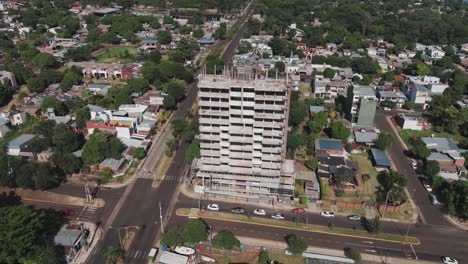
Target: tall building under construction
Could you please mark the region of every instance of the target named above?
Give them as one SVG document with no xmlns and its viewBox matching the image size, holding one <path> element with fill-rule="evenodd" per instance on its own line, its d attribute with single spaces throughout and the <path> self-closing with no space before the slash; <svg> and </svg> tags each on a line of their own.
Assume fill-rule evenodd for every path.
<svg viewBox="0 0 468 264">
<path fill-rule="evenodd" d="M 194 163 L 195 173 L 195 185 L 204 192 L 236 196 L 242 196 L 254 199 L 268 199 L 275 198 L 279 200 L 291 199 L 294 195 L 294 162 L 286 159 L 287 122 L 289 101 L 289 92 L 286 79 L 269 79 L 259 75 L 250 67 L 241 67 L 223 71 L 221 75 L 200 74 L 198 84 L 200 137 L 201 158 Z"/>
</svg>

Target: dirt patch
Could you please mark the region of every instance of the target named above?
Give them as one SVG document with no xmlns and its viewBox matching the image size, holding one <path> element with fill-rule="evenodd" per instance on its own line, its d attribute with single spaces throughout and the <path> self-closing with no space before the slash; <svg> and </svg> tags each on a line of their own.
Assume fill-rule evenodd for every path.
<svg viewBox="0 0 468 264">
<path fill-rule="evenodd" d="M 251 248 L 243 249 L 235 248 L 231 250 L 218 249 L 206 244 L 197 244 L 196 247 L 196 252 L 209 257 L 215 259 L 217 263 L 251 263 L 255 262 L 260 252 L 260 250 L 255 249 Z"/>
</svg>

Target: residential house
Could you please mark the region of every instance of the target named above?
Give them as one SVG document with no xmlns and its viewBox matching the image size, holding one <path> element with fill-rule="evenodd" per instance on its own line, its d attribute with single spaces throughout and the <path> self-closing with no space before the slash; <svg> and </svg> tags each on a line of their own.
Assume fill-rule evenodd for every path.
<svg viewBox="0 0 468 264">
<path fill-rule="evenodd" d="M 159 49 L 160 47 L 159 41 L 156 39 L 144 39 L 140 41 L 140 45 L 139 49 L 143 51 L 150 51 L 155 49 Z"/>
<path fill-rule="evenodd" d="M 15 126 L 23 124 L 25 122 L 26 122 L 27 117 L 26 113 L 22 112 L 20 112 L 9 110 L 7 110 L 0 113 L 0 118 L 7 119 L 10 123 L 11 121 L 11 125 Z"/>
<path fill-rule="evenodd" d="M 332 98 L 330 93 L 329 92 L 329 86 L 331 82 L 331 80 L 320 75 L 316 75 L 313 81 L 312 82 L 312 89 L 315 98 L 322 98 L 327 99 Z"/>
<path fill-rule="evenodd" d="M 32 142 L 36 139 L 36 135 L 30 134 L 23 134 L 10 141 L 6 146 L 6 152 L 8 155 L 15 156 L 27 156 L 32 156 L 34 155 L 27 153 L 23 153 L 26 152 L 31 146 Z"/>
<path fill-rule="evenodd" d="M 346 99 L 346 118 L 352 123 L 354 123 L 360 126 L 366 126 L 373 127 L 374 120 L 377 104 L 377 97 L 374 89 L 368 86 L 351 85 L 348 89 Z"/>
<path fill-rule="evenodd" d="M 320 138 L 315 140 L 315 145 L 316 149 L 315 151 L 316 155 L 321 154 L 335 156 L 343 156 L 345 153 L 341 140 L 333 139 L 328 139 Z"/>
<path fill-rule="evenodd" d="M 361 130 L 353 130 L 355 141 L 357 144 L 362 145 L 367 147 L 372 146 L 375 144 L 375 140 L 377 140 L 379 133 L 376 132 L 378 131 L 372 130 L 361 129 Z"/>
<path fill-rule="evenodd" d="M 409 95 L 410 95 L 410 101 L 412 102 L 418 107 L 424 110 L 427 109 L 430 98 L 429 92 L 425 86 L 420 85 L 416 85 L 411 87 Z"/>
<path fill-rule="evenodd" d="M 64 225 L 57 233 L 54 238 L 54 244 L 64 247 L 65 257 L 68 263 L 72 262 L 76 255 L 77 255 L 84 244 L 86 237 L 83 235 L 86 233 L 81 230 L 82 226 L 78 225 L 68 225 Z"/>
<path fill-rule="evenodd" d="M 119 110 L 127 112 L 129 117 L 131 117 L 136 118 L 140 123 L 143 119 L 143 117 L 146 112 L 148 108 L 148 106 L 140 104 L 126 104 L 119 106 Z"/>
<path fill-rule="evenodd" d="M 396 108 L 400 108 L 404 105 L 407 100 L 406 96 L 401 92 L 399 91 L 382 91 L 382 90 L 377 92 L 377 96 L 379 100 L 380 105 L 386 104 L 383 102 L 391 103 L 395 104 Z"/>
<path fill-rule="evenodd" d="M 15 88 L 18 86 L 16 80 L 16 79 L 13 73 L 8 71 L 0 71 L 0 83 Z"/>
<path fill-rule="evenodd" d="M 390 159 L 385 151 L 375 148 L 371 148 L 370 151 L 370 155 L 375 168 L 376 168 L 379 170 L 390 170 L 391 166 L 392 166 L 391 163 Z"/>
<path fill-rule="evenodd" d="M 422 116 L 418 116 L 405 114 L 401 114 L 397 119 L 397 121 L 402 129 L 420 130 L 418 131 L 420 131 L 426 128 L 427 124 Z"/>
<path fill-rule="evenodd" d="M 94 94 L 105 95 L 107 95 L 108 91 L 112 86 L 108 84 L 88 84 L 86 87 L 88 90 Z"/>
<path fill-rule="evenodd" d="M 126 64 L 111 62 L 95 62 L 90 61 L 86 62 L 68 62 L 67 65 L 69 67 L 76 66 L 82 68 L 82 72 L 85 77 L 97 78 L 110 79 L 122 79 L 126 80 L 132 78 L 137 78 L 141 77 L 141 73 L 139 70 L 139 65 L 131 64 Z"/>
<path fill-rule="evenodd" d="M 123 158 L 116 160 L 118 159 L 109 158 L 105 158 L 99 165 L 99 170 L 101 171 L 107 168 L 111 170 L 113 174 L 116 174 L 120 172 L 123 168 L 126 160 Z"/>
<path fill-rule="evenodd" d="M 11 130 L 8 125 L 10 122 L 9 120 L 4 118 L 0 118 L 0 138 L 3 138 L 6 134 L 7 132 L 11 131 Z"/>
<path fill-rule="evenodd" d="M 467 151 L 458 147 L 452 139 L 447 138 L 424 137 L 420 139 L 425 143 L 427 148 L 431 149 L 432 153 L 427 159 L 429 161 L 435 161 L 439 164 L 440 170 L 439 175 L 444 178 L 448 180 L 460 180 L 462 176 L 467 176 L 467 171 L 464 166 L 465 160 L 462 154 Z"/>
</svg>

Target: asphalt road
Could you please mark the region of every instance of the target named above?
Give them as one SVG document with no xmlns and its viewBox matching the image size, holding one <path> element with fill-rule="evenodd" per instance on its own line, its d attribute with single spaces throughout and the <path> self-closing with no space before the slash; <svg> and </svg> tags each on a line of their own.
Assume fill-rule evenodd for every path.
<svg viewBox="0 0 468 264">
<path fill-rule="evenodd" d="M 383 131 L 385 131 L 392 134 L 395 139 L 387 151 L 394 163 L 397 171 L 407 176 L 407 188 L 413 200 L 419 208 L 422 221 L 428 225 L 451 226 L 451 225 L 445 218 L 440 209 L 432 204 L 430 200 L 429 193 L 425 189 L 411 165 L 410 159 L 404 154 L 405 150 L 399 140 L 397 140 L 397 136 L 389 123 L 388 123 L 386 118 L 388 113 L 378 110 L 376 114 L 375 123 L 376 127 Z"/>
</svg>

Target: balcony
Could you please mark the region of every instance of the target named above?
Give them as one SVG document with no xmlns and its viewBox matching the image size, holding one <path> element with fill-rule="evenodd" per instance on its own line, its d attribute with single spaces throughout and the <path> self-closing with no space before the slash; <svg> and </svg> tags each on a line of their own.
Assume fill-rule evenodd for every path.
<svg viewBox="0 0 468 264">
<path fill-rule="evenodd" d="M 199 91 L 198 93 L 198 97 L 216 98 L 222 98 L 229 99 L 229 93 L 210 92 L 203 92 Z"/>
<path fill-rule="evenodd" d="M 212 101 L 203 100 L 199 100 L 199 104 L 200 106 L 213 107 L 227 107 L 228 103 L 229 102 Z"/>
</svg>

